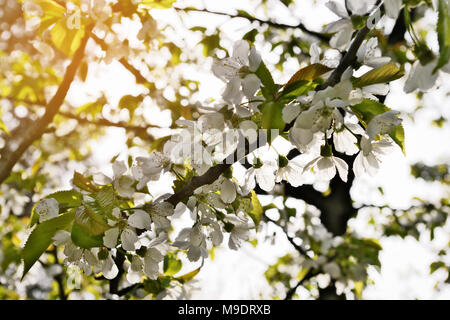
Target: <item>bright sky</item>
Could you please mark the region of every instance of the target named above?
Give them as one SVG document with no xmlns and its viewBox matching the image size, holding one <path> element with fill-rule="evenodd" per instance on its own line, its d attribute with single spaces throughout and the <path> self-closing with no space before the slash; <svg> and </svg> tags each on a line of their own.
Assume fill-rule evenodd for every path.
<svg viewBox="0 0 450 320">
<path fill-rule="evenodd" d="M 414 123 L 404 113 L 412 112 L 418 104 L 414 95 L 405 95 L 402 90 L 403 82 L 398 80 L 391 85 L 391 93 L 385 104 L 402 112 L 406 136 L 406 157 L 399 150 L 385 161 L 378 175 L 373 178 L 362 178 L 356 181 L 351 192 L 356 205 L 367 204 L 383 205 L 387 204 L 396 208 L 408 208 L 414 195 L 433 202 L 450 193 L 437 184 L 426 183 L 410 176 L 409 165 L 420 161 L 426 164 L 450 163 L 450 126 L 440 129 L 430 126 L 431 121 L 441 116 L 450 119 L 449 98 L 450 85 L 448 76 L 441 78 L 441 89 L 426 95 L 423 101 L 424 108 L 418 112 Z M 199 290 L 192 297 L 199 299 L 250 299 L 269 296 L 270 289 L 263 275 L 268 265 L 273 263 L 287 252 L 292 252 L 292 248 L 281 232 L 274 245 L 264 241 L 264 236 L 275 231 L 269 228 L 258 235 L 259 245 L 255 249 L 249 244 L 237 253 L 225 248 L 217 250 L 215 260 L 207 261 L 197 278 Z M 442 274 L 429 275 L 429 265 L 433 258 L 430 249 L 449 242 L 449 228 L 437 232 L 437 239 L 432 243 L 419 243 L 412 239 L 403 240 L 394 238 L 382 240 L 383 250 L 381 254 L 382 269 L 380 273 L 371 269 L 370 274 L 375 283 L 366 290 L 364 297 L 370 299 L 450 298 L 450 289 L 440 292 L 433 291 L 433 287 Z M 99 65 L 90 69 L 86 86 L 73 86 L 67 99 L 77 106 L 94 99 L 102 88 L 111 103 L 115 105 L 124 94 L 137 94 L 142 89 L 135 85 L 133 77 L 117 63 Z M 270 12 L 272 19 L 279 22 L 296 24 L 301 21 L 311 29 L 320 31 L 323 24 L 337 19 L 324 5 L 326 1 L 301 0 L 295 10 L 288 10 L 277 2 Z M 198 13 L 184 20 L 188 27 L 202 23 L 210 29 L 218 25 L 226 37 L 222 44 L 230 49 L 232 42 L 241 38 L 250 29 L 244 18 L 224 23 L 228 18 Z M 125 137 L 121 129 L 110 128 L 106 137 L 91 145 L 96 155 L 91 164 L 106 172 L 110 170 L 108 163 L 113 156 L 125 150 Z M 219 96 L 224 85 L 208 71 L 212 60 L 208 58 L 203 65 L 186 70 L 186 74 L 201 81 L 200 100 Z M 208 9 L 233 13 L 235 8 L 254 12 L 255 1 L 227 0 L 229 1 L 177 1 L 177 7 L 194 6 L 202 8 L 206 2 Z M 274 72 L 279 84 L 286 80 L 299 68 L 298 61 L 293 61 L 286 66 L 284 73 Z M 169 22 L 177 30 L 180 26 L 180 19 L 175 17 L 171 10 L 158 12 L 157 19 L 163 22 Z M 350 225 L 363 236 L 371 236 L 371 231 L 366 229 L 363 215 Z M 153 106 L 148 106 L 150 119 L 164 122 L 168 113 L 161 113 Z M 274 62 L 274 55 L 268 53 L 269 46 L 256 45 L 266 63 Z M 188 39 L 188 45 L 196 52 L 201 52 L 201 47 L 196 44 L 199 39 Z M 256 16 L 266 19 L 266 14 L 263 9 L 256 11 Z M 428 15 L 427 23 L 434 24 L 436 16 Z M 433 45 L 436 41 L 433 34 L 426 39 Z M 129 35 L 135 34 L 135 26 L 130 25 Z M 194 266 L 185 266 L 182 270 L 191 271 Z M 378 191 L 377 187 L 383 187 L 384 196 Z M 387 24 L 392 26 L 392 21 Z"/>
</svg>

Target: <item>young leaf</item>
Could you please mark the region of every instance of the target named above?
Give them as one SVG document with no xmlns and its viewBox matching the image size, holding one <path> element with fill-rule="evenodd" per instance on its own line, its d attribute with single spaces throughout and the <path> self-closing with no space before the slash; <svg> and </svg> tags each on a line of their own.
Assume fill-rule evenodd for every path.
<svg viewBox="0 0 450 320">
<path fill-rule="evenodd" d="M 448 0 L 439 0 L 439 10 L 437 27 L 438 39 L 440 50 L 440 56 L 436 67 L 433 72 L 436 72 L 440 68 L 444 66 L 449 63 L 450 57 L 450 8 L 448 4 Z"/>
<path fill-rule="evenodd" d="M 97 186 L 91 181 L 87 178 L 85 177 L 81 174 L 75 171 L 74 173 L 73 180 L 73 184 L 83 190 L 88 192 L 95 193 L 99 190 Z"/>
<path fill-rule="evenodd" d="M 367 125 L 374 116 L 390 111 L 390 108 L 379 102 L 374 100 L 368 99 L 364 99 L 362 103 L 350 107 L 351 109 L 363 124 Z"/>
<path fill-rule="evenodd" d="M 54 26 L 50 29 L 51 38 L 55 46 L 68 57 L 72 56 L 78 48 L 84 35 L 84 28 L 82 25 L 71 28 L 68 27 L 69 23 L 67 19 L 63 18 L 56 22 Z"/>
<path fill-rule="evenodd" d="M 250 20 L 254 19 L 254 17 L 246 11 L 244 10 L 237 10 L 239 16 L 244 17 Z"/>
<path fill-rule="evenodd" d="M 176 0 L 142 0 L 141 3 L 143 5 L 150 8 L 161 9 L 166 9 L 171 8 L 173 4 Z"/>
<path fill-rule="evenodd" d="M 300 81 L 312 81 L 316 79 L 322 75 L 332 70 L 334 70 L 333 69 L 319 63 L 315 63 L 308 66 L 297 71 L 284 86 L 285 88 L 294 83 Z"/>
<path fill-rule="evenodd" d="M 115 199 L 115 195 L 114 190 L 112 187 L 104 187 L 99 191 L 95 197 L 96 200 L 105 215 L 110 215 L 114 206 Z"/>
<path fill-rule="evenodd" d="M 180 271 L 182 266 L 182 261 L 172 256 L 166 255 L 164 259 L 163 268 L 164 273 L 169 276 L 173 276 L 174 275 Z"/>
<path fill-rule="evenodd" d="M 312 81 L 302 80 L 300 80 L 292 83 L 284 87 L 282 92 L 279 95 L 278 99 L 281 100 L 291 100 L 303 95 L 307 94 L 310 91 L 314 90 L 317 85 L 317 83 Z"/>
<path fill-rule="evenodd" d="M 366 73 L 359 78 L 354 79 L 354 83 L 353 84 L 357 87 L 363 87 L 375 84 L 385 83 L 393 81 L 398 79 L 404 76 L 404 72 L 393 62 L 391 62 L 378 68 L 372 70 Z"/>
<path fill-rule="evenodd" d="M 22 251 L 22 258 L 24 262 L 24 269 L 22 279 L 33 265 L 52 243 L 52 238 L 58 230 L 69 229 L 70 225 L 73 223 L 75 215 L 75 210 L 68 211 L 69 212 L 52 219 L 45 221 L 42 223 L 37 225 L 28 238 Z"/>
<path fill-rule="evenodd" d="M 74 190 L 65 190 L 63 191 L 59 191 L 46 196 L 45 198 L 52 198 L 56 200 L 61 204 L 67 206 L 73 207 L 81 205 L 83 196 L 81 193 Z"/>
<path fill-rule="evenodd" d="M 139 105 L 143 100 L 144 97 L 141 95 L 136 96 L 130 95 L 125 95 L 120 99 L 118 107 L 121 109 L 125 109 L 129 110 L 130 116 L 131 117 L 133 117 L 135 111 Z"/>
<path fill-rule="evenodd" d="M 87 232 L 76 223 L 74 223 L 72 227 L 71 234 L 71 238 L 74 244 L 82 248 L 88 249 L 98 247 L 103 247 L 103 236 L 101 235 L 93 235 Z"/>
<path fill-rule="evenodd" d="M 96 202 L 84 202 L 82 207 L 78 208 L 75 215 L 75 220 L 78 225 L 87 232 L 93 235 L 99 235 L 103 233 L 110 228 L 106 222 L 106 218 L 103 211 Z"/>
<path fill-rule="evenodd" d="M 445 268 L 446 267 L 445 263 L 441 261 L 436 261 L 438 262 L 433 262 L 430 266 L 430 274 L 432 274 L 437 271 L 437 270 L 441 268 Z"/>
<path fill-rule="evenodd" d="M 191 280 L 200 272 L 201 268 L 201 267 L 198 268 L 182 276 L 175 278 L 175 280 L 176 280 L 183 284 Z"/>
<path fill-rule="evenodd" d="M 283 106 L 281 103 L 271 102 L 267 102 L 260 105 L 260 109 L 262 113 L 262 128 L 268 130 L 273 129 L 277 129 L 281 131 L 284 129 L 285 125 L 282 115 L 282 110 Z"/>
<path fill-rule="evenodd" d="M 267 91 L 270 96 L 270 98 L 273 98 L 278 89 L 278 87 L 275 83 L 270 72 L 262 60 L 258 68 L 255 73 L 261 81 L 263 85 Z"/>
<path fill-rule="evenodd" d="M 55 1 L 51 0 L 35 0 L 34 2 L 40 6 L 44 14 L 41 18 L 38 34 L 40 35 L 51 26 L 64 17 L 65 13 L 66 13 L 66 9 Z"/>
<path fill-rule="evenodd" d="M 252 209 L 249 214 L 249 215 L 254 222 L 256 226 L 258 226 L 261 220 L 261 219 L 263 212 L 263 208 L 255 192 L 252 189 L 251 193 L 251 197 Z"/>
<path fill-rule="evenodd" d="M 393 140 L 401 149 L 404 154 L 406 153 L 405 148 L 405 142 L 404 129 L 402 125 L 397 125 L 389 134 L 390 136 Z"/>
</svg>

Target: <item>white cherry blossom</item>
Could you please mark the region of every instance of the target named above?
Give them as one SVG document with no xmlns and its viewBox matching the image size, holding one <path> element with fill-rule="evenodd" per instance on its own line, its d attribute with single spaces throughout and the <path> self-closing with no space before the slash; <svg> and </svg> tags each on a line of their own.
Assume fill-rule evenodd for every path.
<svg viewBox="0 0 450 320">
<path fill-rule="evenodd" d="M 337 157 L 333 156 L 318 156 L 307 164 L 304 168 L 304 173 L 312 169 L 313 169 L 315 173 L 318 180 L 321 181 L 328 181 L 334 178 L 336 174 L 336 168 L 338 172 L 341 179 L 347 183 L 348 167 L 347 163 L 343 160 Z"/>
<path fill-rule="evenodd" d="M 372 142 L 365 136 L 363 136 L 360 143 L 361 149 L 360 153 L 357 156 L 353 164 L 353 170 L 356 177 L 360 177 L 366 174 L 373 176 L 378 172 L 379 166 L 381 161 L 380 157 L 388 153 L 392 150 L 392 143 L 388 141 L 384 140 L 376 141 Z"/>
<path fill-rule="evenodd" d="M 364 40 L 357 52 L 357 61 L 362 64 L 369 66 L 373 68 L 377 68 L 389 63 L 391 59 L 388 57 L 382 57 L 381 51 L 378 47 L 378 38 L 371 38 L 368 40 Z"/>
<path fill-rule="evenodd" d="M 261 58 L 254 47 L 250 48 L 249 43 L 243 39 L 234 43 L 232 56 L 219 61 L 215 61 L 212 67 L 212 72 L 220 79 L 227 83 L 225 90 L 222 95 L 224 100 L 235 105 L 240 104 L 244 95 L 249 98 L 252 98 L 260 86 L 260 80 L 254 73 L 258 68 L 261 61 Z"/>
<path fill-rule="evenodd" d="M 52 198 L 45 198 L 47 199 L 43 199 L 36 205 L 35 210 L 35 211 L 39 216 L 39 222 L 41 222 L 57 217 L 59 213 L 59 202 Z"/>
<path fill-rule="evenodd" d="M 302 185 L 305 181 L 303 175 L 303 166 L 300 161 L 300 155 L 290 160 L 284 159 L 288 162 L 283 166 L 279 165 L 279 168 L 276 174 L 275 181 L 278 183 L 284 180 L 294 187 L 298 187 Z M 283 161 L 278 161 L 281 162 Z"/>
<path fill-rule="evenodd" d="M 334 1 L 330 1 L 326 3 L 327 7 L 341 19 L 335 22 L 331 23 L 327 25 L 324 31 L 327 33 L 336 33 L 330 40 L 330 45 L 334 48 L 342 50 L 346 48 L 350 41 L 353 34 L 353 24 L 350 16 L 346 9 L 340 2 Z M 376 0 L 349 0 L 346 2 L 349 10 L 353 15 L 359 15 L 361 16 L 367 14 L 370 10 L 374 9 L 375 3 L 376 5 Z"/>
</svg>

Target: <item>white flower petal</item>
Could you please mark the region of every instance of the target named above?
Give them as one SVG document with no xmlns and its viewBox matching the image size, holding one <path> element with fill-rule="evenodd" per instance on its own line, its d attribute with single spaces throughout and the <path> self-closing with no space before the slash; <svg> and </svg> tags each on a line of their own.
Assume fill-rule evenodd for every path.
<svg viewBox="0 0 450 320">
<path fill-rule="evenodd" d="M 122 248 L 127 251 L 132 251 L 136 250 L 136 242 L 138 242 L 138 238 L 135 232 L 135 231 L 130 228 L 126 228 L 122 231 L 121 236 L 121 238 Z"/>
<path fill-rule="evenodd" d="M 255 47 L 253 47 L 250 49 L 249 62 L 249 69 L 251 72 L 255 72 L 258 68 L 262 60 L 260 54 L 257 52 Z"/>
<path fill-rule="evenodd" d="M 220 197 L 224 203 L 232 203 L 236 198 L 236 188 L 233 182 L 228 179 L 224 179 L 221 186 L 220 191 Z"/>
<path fill-rule="evenodd" d="M 285 106 L 282 111 L 283 120 L 285 123 L 289 123 L 293 121 L 299 114 L 301 110 L 300 106 L 298 104 L 292 103 Z"/>
<path fill-rule="evenodd" d="M 400 0 L 384 0 L 384 5 L 386 12 L 386 13 L 389 17 L 393 19 L 397 19 L 404 1 Z"/>
<path fill-rule="evenodd" d="M 251 98 L 253 97 L 256 92 L 260 87 L 261 83 L 260 79 L 254 74 L 249 74 L 243 79 L 242 84 L 242 88 L 244 93 L 246 97 Z"/>
<path fill-rule="evenodd" d="M 133 227 L 140 229 L 145 229 L 150 230 L 152 221 L 151 220 L 150 215 L 146 212 L 142 210 L 135 210 L 135 211 L 128 219 L 128 224 Z"/>
<path fill-rule="evenodd" d="M 347 11 L 344 6 L 340 3 L 336 1 L 330 1 L 325 4 L 331 11 L 337 15 L 342 18 L 348 18 L 349 16 Z"/>
<path fill-rule="evenodd" d="M 348 167 L 347 163 L 343 160 L 337 157 L 332 157 L 333 159 L 333 161 L 338 171 L 339 175 L 344 182 L 347 182 L 348 171 Z"/>
<path fill-rule="evenodd" d="M 111 248 L 115 248 L 117 244 L 117 240 L 119 235 L 119 228 L 113 228 L 106 231 L 105 232 L 103 238 L 103 243 L 106 247 Z"/>
<path fill-rule="evenodd" d="M 235 42 L 233 46 L 233 50 L 232 57 L 233 58 L 238 61 L 241 65 L 242 66 L 248 66 L 249 62 L 249 52 L 250 48 L 249 43 L 245 40 L 240 40 L 236 42 Z"/>
<path fill-rule="evenodd" d="M 243 94 L 240 89 L 241 85 L 241 79 L 237 78 L 238 79 L 234 79 L 227 83 L 227 85 L 223 93 L 222 92 L 222 97 L 225 101 L 235 105 L 237 105 L 241 103 L 243 96 Z"/>
</svg>

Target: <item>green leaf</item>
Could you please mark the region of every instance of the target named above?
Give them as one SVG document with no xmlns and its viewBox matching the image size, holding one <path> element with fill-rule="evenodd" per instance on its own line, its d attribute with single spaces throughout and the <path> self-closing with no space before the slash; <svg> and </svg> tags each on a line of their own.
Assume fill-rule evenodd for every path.
<svg viewBox="0 0 450 320">
<path fill-rule="evenodd" d="M 173 276 L 174 275 L 180 271 L 182 267 L 182 261 L 171 255 L 166 255 L 164 259 L 163 268 L 164 273 L 169 276 Z"/>
<path fill-rule="evenodd" d="M 266 102 L 261 105 L 260 108 L 262 115 L 262 128 L 268 130 L 273 129 L 277 129 L 281 131 L 284 129 L 285 125 L 282 114 L 283 105 L 280 103 L 269 101 L 271 102 Z"/>
<path fill-rule="evenodd" d="M 378 68 L 372 70 L 366 73 L 362 76 L 353 80 L 353 84 L 357 87 L 363 87 L 375 84 L 385 83 L 393 81 L 398 79 L 404 76 L 404 71 L 399 68 L 394 62 L 391 62 Z"/>
<path fill-rule="evenodd" d="M 220 47 L 220 38 L 218 34 L 214 34 L 206 36 L 199 42 L 199 43 L 203 45 L 203 55 L 206 57 L 212 56 L 213 53 L 215 49 Z"/>
<path fill-rule="evenodd" d="M 299 81 L 312 81 L 316 79 L 322 75 L 332 70 L 334 70 L 333 69 L 319 63 L 315 63 L 308 66 L 297 71 L 290 79 L 285 85 L 285 87 L 287 87 L 292 84 Z"/>
<path fill-rule="evenodd" d="M 56 200 L 61 204 L 68 206 L 73 207 L 81 205 L 83 197 L 83 196 L 80 192 L 73 190 L 66 190 L 62 191 L 59 191 L 46 196 L 45 198 L 52 198 Z"/>
<path fill-rule="evenodd" d="M 181 62 L 181 58 L 180 57 L 182 53 L 182 51 L 178 46 L 171 42 L 165 45 L 169 50 L 171 54 L 171 61 L 172 65 L 176 65 L 180 63 Z"/>
<path fill-rule="evenodd" d="M 357 281 L 353 284 L 355 285 L 354 291 L 355 291 L 356 298 L 360 300 L 361 298 L 362 300 L 362 293 L 364 286 L 364 282 L 362 281 Z"/>
<path fill-rule="evenodd" d="M 74 244 L 82 248 L 88 249 L 98 247 L 103 247 L 103 235 L 93 235 L 91 234 L 81 227 L 76 223 L 74 223 L 72 227 L 71 234 L 71 238 Z"/>
<path fill-rule="evenodd" d="M 365 245 L 378 251 L 382 250 L 382 247 L 378 240 L 373 238 L 366 238 L 362 239 Z"/>
<path fill-rule="evenodd" d="M 108 216 L 111 216 L 112 210 L 116 202 L 114 190 L 113 188 L 109 186 L 101 189 L 97 194 L 93 195 L 94 201 L 82 201 L 83 206 L 78 208 L 75 216 L 75 220 L 79 227 L 94 236 L 100 235 L 110 228 L 106 221 Z"/>
<path fill-rule="evenodd" d="M 173 278 L 183 284 L 191 280 L 200 272 L 201 268 L 201 267 L 198 268 L 182 276 L 175 278 Z"/>
<path fill-rule="evenodd" d="M 363 99 L 363 102 L 359 104 L 350 107 L 351 109 L 362 123 L 366 125 L 377 115 L 390 111 L 390 108 L 379 102 L 374 100 L 368 99 Z"/>
<path fill-rule="evenodd" d="M 248 32 L 243 36 L 243 40 L 248 40 L 246 41 L 254 42 L 255 40 L 256 35 L 260 32 L 257 31 L 259 30 L 255 28 L 253 29 Z"/>
<path fill-rule="evenodd" d="M 436 72 L 440 68 L 444 66 L 449 62 L 450 56 L 450 7 L 448 4 L 448 0 L 439 0 L 439 11 L 437 27 L 438 39 L 440 50 L 440 56 L 436 67 L 433 72 Z"/>
<path fill-rule="evenodd" d="M 402 125 L 397 125 L 389 134 L 390 136 L 394 141 L 401 149 L 404 154 L 406 154 L 405 147 L 405 142 L 404 129 Z"/>
<path fill-rule="evenodd" d="M 97 202 L 83 202 L 83 206 L 78 208 L 76 212 L 75 219 L 76 223 L 83 229 L 87 232 L 95 236 L 103 233 L 110 228 L 106 221 L 106 217 L 104 212 Z"/>
<path fill-rule="evenodd" d="M 176 0 L 145 0 L 141 1 L 142 6 L 143 5 L 150 8 L 161 9 L 166 9 L 171 8 L 173 4 Z"/>
<path fill-rule="evenodd" d="M 73 180 L 73 184 L 79 188 L 85 191 L 93 193 L 95 193 L 100 190 L 99 189 L 94 183 L 87 178 L 85 177 L 81 174 L 75 171 L 74 173 Z"/>
<path fill-rule="evenodd" d="M 69 229 L 70 225 L 73 223 L 75 215 L 75 210 L 68 211 L 69 212 L 52 219 L 45 221 L 42 223 L 37 225 L 28 238 L 22 251 L 22 258 L 24 262 L 24 269 L 22 279 L 33 265 L 52 243 L 52 238 L 58 230 L 62 230 Z"/>
<path fill-rule="evenodd" d="M 68 57 L 72 56 L 78 48 L 84 35 L 84 28 L 81 24 L 79 27 L 75 26 L 73 28 L 69 28 L 68 25 L 69 24 L 68 19 L 63 18 L 56 22 L 54 26 L 50 29 L 51 38 L 55 46 Z"/>
<path fill-rule="evenodd" d="M 242 17 L 244 17 L 250 20 L 256 19 L 253 16 L 246 11 L 244 10 L 237 10 L 238 15 Z"/>
<path fill-rule="evenodd" d="M 301 80 L 292 83 L 284 87 L 282 92 L 279 95 L 278 100 L 282 99 L 283 100 L 291 100 L 303 95 L 307 94 L 310 91 L 314 90 L 318 83 L 314 82 L 305 80 Z"/>
<path fill-rule="evenodd" d="M 143 95 L 135 96 L 129 95 L 125 95 L 120 99 L 118 107 L 121 109 L 125 109 L 129 110 L 130 116 L 131 117 L 133 117 L 134 113 L 138 106 L 142 103 L 143 99 Z"/>
<path fill-rule="evenodd" d="M 99 205 L 103 211 L 105 215 L 110 215 L 114 206 L 115 202 L 115 196 L 114 189 L 111 187 L 104 187 L 99 191 L 95 197 L 96 200 Z"/>
<path fill-rule="evenodd" d="M 249 215 L 254 222 L 256 226 L 258 226 L 261 220 L 263 212 L 263 208 L 255 192 L 255 191 L 252 190 L 251 193 L 251 197 L 252 209 L 249 214 Z"/>
<path fill-rule="evenodd" d="M 264 96 L 267 98 L 271 98 L 273 99 L 275 95 L 278 90 L 278 86 L 275 83 L 270 72 L 262 60 L 258 68 L 255 73 L 261 81 L 263 85 L 266 89 L 268 94 L 268 97 Z"/>
<path fill-rule="evenodd" d="M 34 2 L 40 6 L 44 15 L 41 17 L 39 29 L 39 35 L 40 35 L 51 26 L 55 24 L 55 23 L 63 18 L 66 12 L 66 9 L 55 1 L 51 0 L 34 0 Z"/>
<path fill-rule="evenodd" d="M 440 261 L 436 262 L 433 262 L 430 266 L 430 274 L 432 274 L 437 271 L 437 270 L 441 268 L 445 268 L 446 266 L 444 262 Z"/>
<path fill-rule="evenodd" d="M 78 114 L 82 114 L 91 115 L 93 119 L 97 118 L 97 115 L 102 113 L 103 107 L 106 102 L 105 98 L 101 96 L 97 101 L 89 102 L 76 108 L 76 113 Z"/>
</svg>

